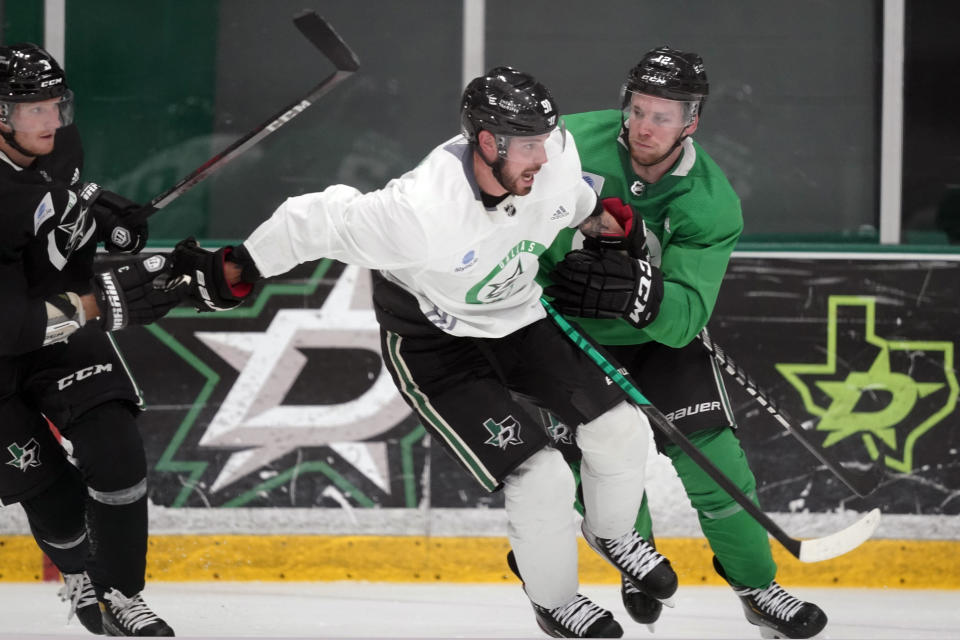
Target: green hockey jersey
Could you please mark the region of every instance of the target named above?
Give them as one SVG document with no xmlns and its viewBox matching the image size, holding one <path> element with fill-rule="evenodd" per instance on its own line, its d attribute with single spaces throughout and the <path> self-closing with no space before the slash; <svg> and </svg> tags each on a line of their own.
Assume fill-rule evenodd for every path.
<svg viewBox="0 0 960 640">
<path fill-rule="evenodd" d="M 729 259 L 743 228 L 740 201 L 723 172 L 698 144 L 688 137 L 682 142 L 682 151 L 674 166 L 656 183 L 646 183 L 633 172 L 628 149 L 620 140 L 621 116 L 617 109 L 565 115 L 566 127 L 573 135 L 579 150 L 584 178 L 602 198 L 616 197 L 633 206 L 642 216 L 647 227 L 647 246 L 651 254 L 651 262 L 662 270 L 664 278 L 664 296 L 659 314 L 651 324 L 639 330 L 621 319 L 606 320 L 574 318 L 600 344 L 636 344 L 654 341 L 673 347 L 687 345 L 707 323 L 713 310 Z M 582 233 L 566 228 L 540 258 L 540 283 L 545 286 L 550 284 L 549 273 L 568 251 L 582 246 Z"/>
</svg>

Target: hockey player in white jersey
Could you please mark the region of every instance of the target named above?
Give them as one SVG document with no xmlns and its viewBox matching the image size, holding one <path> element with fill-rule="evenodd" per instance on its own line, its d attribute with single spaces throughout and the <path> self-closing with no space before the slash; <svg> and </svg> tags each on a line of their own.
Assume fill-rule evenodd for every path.
<svg viewBox="0 0 960 640">
<path fill-rule="evenodd" d="M 574 140 L 566 135 L 551 93 L 530 75 L 501 66 L 468 83 L 461 102 L 462 133 L 436 147 L 416 168 L 369 194 L 344 185 L 334 185 L 321 192 L 289 198 L 239 246 L 205 252 L 191 238 L 180 243 L 174 253 L 175 270 L 192 277 L 197 308 L 204 311 L 236 307 L 257 279 L 281 274 L 301 263 L 327 257 L 374 270 L 374 305 L 381 328 L 382 355 L 398 389 L 433 437 L 488 491 L 504 491 L 509 540 L 540 628 L 555 637 L 620 637 L 623 631 L 612 614 L 578 593 L 576 530 L 573 475 L 538 422 L 513 395 L 526 396 L 576 427 L 573 436 L 583 453 L 582 487 L 587 510 L 582 532 L 610 563 L 645 591 L 668 600 L 678 584 L 670 563 L 632 529 L 642 497 L 649 428 L 646 418 L 546 316 L 535 279 L 539 257 L 564 227 L 597 226 L 605 215 L 594 191 L 583 181 Z"/>
</svg>

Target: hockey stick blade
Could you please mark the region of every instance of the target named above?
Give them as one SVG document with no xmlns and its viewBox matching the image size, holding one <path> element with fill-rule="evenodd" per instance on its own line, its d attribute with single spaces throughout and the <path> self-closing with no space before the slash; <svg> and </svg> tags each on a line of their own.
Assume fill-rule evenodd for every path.
<svg viewBox="0 0 960 640">
<path fill-rule="evenodd" d="M 146 207 L 128 218 L 130 224 L 138 224 L 168 205 L 228 163 L 297 116 L 328 92 L 359 69 L 359 63 L 355 54 L 324 19 L 312 12 L 303 12 L 294 17 L 294 22 L 300 32 L 334 64 L 337 69 L 303 96 L 285 107 L 203 164 L 164 192 L 154 197 Z"/>
<path fill-rule="evenodd" d="M 359 60 L 355 54 L 329 24 L 313 11 L 305 10 L 294 17 L 294 23 L 303 35 L 331 61 L 338 70 L 353 72 L 359 70 Z"/>
<path fill-rule="evenodd" d="M 595 364 L 602 369 L 613 383 L 618 385 L 645 414 L 653 426 L 659 430 L 685 453 L 735 501 L 795 557 L 804 562 L 817 562 L 839 556 L 857 547 L 870 537 L 879 524 L 880 512 L 875 509 L 842 531 L 820 538 L 801 540 L 790 536 L 753 502 L 680 431 L 655 407 L 651 404 L 633 384 L 542 297 L 541 302 L 550 317 L 559 327 Z"/>
<path fill-rule="evenodd" d="M 885 477 L 886 472 L 884 466 L 879 463 L 872 464 L 866 470 L 847 466 L 830 456 L 819 446 L 810 439 L 805 430 L 782 409 L 755 381 L 750 375 L 733 361 L 720 346 L 713 341 L 706 329 L 697 336 L 719 367 L 729 375 L 791 435 L 798 441 L 831 472 L 858 496 L 865 497 L 871 494 L 878 488 Z"/>
<path fill-rule="evenodd" d="M 879 524 L 881 516 L 879 508 L 874 508 L 858 520 L 844 529 L 835 533 L 820 538 L 801 540 L 798 558 L 803 562 L 812 563 L 834 558 L 844 554 L 856 548 L 872 536 Z"/>
</svg>

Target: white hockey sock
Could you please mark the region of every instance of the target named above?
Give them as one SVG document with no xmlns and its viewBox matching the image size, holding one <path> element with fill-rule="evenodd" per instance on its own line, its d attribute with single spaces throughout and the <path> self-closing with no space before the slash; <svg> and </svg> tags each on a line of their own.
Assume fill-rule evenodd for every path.
<svg viewBox="0 0 960 640">
<path fill-rule="evenodd" d="M 623 402 L 591 422 L 579 426 L 577 433 L 577 443 L 582 452 L 581 479 L 584 501 L 586 526 L 589 531 L 600 538 L 616 538 L 632 530 L 642 500 L 651 427 L 646 417 L 635 405 Z"/>
<path fill-rule="evenodd" d="M 575 493 L 575 484 L 570 470 L 559 451 L 551 448 L 545 448 L 537 452 L 516 469 L 504 482 L 505 506 L 508 522 L 508 536 L 529 598 L 536 604 L 551 609 L 567 603 L 574 597 L 578 589 L 575 513 L 572 507 Z"/>
</svg>

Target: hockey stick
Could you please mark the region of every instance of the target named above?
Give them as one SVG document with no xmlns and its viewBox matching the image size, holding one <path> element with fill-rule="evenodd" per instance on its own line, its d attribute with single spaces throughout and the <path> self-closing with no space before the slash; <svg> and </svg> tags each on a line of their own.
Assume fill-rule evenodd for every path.
<svg viewBox="0 0 960 640">
<path fill-rule="evenodd" d="M 302 97 L 281 109 L 269 119 L 256 127 L 224 150 L 209 159 L 191 173 L 162 193 L 153 198 L 147 206 L 130 216 L 131 224 L 138 224 L 169 204 L 226 164 L 290 121 L 328 92 L 359 69 L 359 62 L 354 52 L 322 17 L 311 11 L 304 11 L 294 17 L 294 23 L 301 33 L 333 63 L 336 70 Z"/>
<path fill-rule="evenodd" d="M 713 342 L 705 328 L 698 337 L 718 365 L 729 374 L 797 440 L 829 470 L 857 495 L 863 497 L 868 496 L 878 488 L 885 475 L 885 470 L 882 464 L 876 464 L 865 470 L 844 467 L 841 463 L 827 456 L 823 449 L 811 441 L 804 430 L 767 394 L 756 383 L 745 371 L 729 358 L 721 347 Z"/>
<path fill-rule="evenodd" d="M 818 562 L 842 555 L 858 547 L 872 535 L 880 522 L 880 511 L 876 508 L 841 531 L 819 538 L 800 540 L 788 535 L 748 497 L 698 449 L 657 409 L 607 359 L 542 297 L 541 302 L 548 314 L 564 333 L 600 367 L 613 382 L 626 392 L 645 414 L 653 425 L 690 457 L 724 490 L 786 549 L 802 562 Z"/>
</svg>

